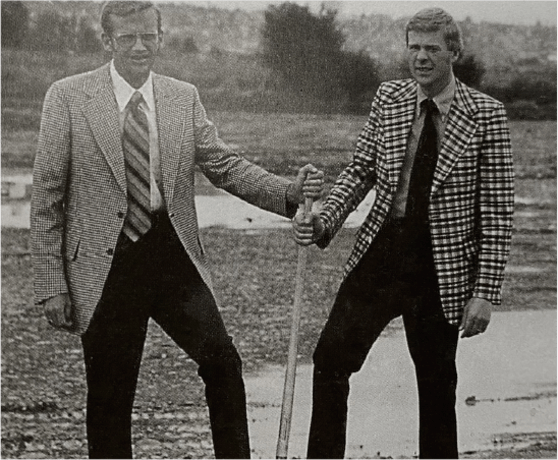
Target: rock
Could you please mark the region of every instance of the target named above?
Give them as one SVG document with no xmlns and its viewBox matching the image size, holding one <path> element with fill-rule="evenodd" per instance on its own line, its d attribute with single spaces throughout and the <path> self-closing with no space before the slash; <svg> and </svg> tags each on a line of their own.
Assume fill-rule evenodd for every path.
<svg viewBox="0 0 558 460">
<path fill-rule="evenodd" d="M 44 452 L 32 452 L 24 455 L 26 456 L 23 458 L 32 459 L 45 459 L 50 458 L 50 455 L 48 453 Z"/>
<path fill-rule="evenodd" d="M 79 450 L 81 449 L 83 444 L 81 441 L 77 440 L 68 440 L 70 441 L 65 441 L 62 445 L 63 448 L 67 450 Z"/>
<path fill-rule="evenodd" d="M 163 446 L 161 442 L 154 439 L 147 438 L 137 442 L 137 446 L 138 448 L 147 450 L 152 449 L 159 449 Z"/>
</svg>

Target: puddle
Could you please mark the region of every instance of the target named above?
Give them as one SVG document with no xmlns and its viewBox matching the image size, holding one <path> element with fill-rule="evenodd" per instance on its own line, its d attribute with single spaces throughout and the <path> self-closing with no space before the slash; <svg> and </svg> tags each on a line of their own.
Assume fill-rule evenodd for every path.
<svg viewBox="0 0 558 460">
<path fill-rule="evenodd" d="M 556 432 L 556 310 L 494 313 L 488 332 L 476 338 L 461 341 L 458 354 L 459 379 L 458 396 L 459 446 L 461 452 L 502 447 L 509 433 Z M 352 377 L 348 431 L 347 458 L 391 457 L 396 458 L 416 456 L 417 407 L 414 371 L 401 328 L 392 333 L 383 335 L 376 344 L 363 369 Z M 285 368 L 271 367 L 260 374 L 246 378 L 251 438 L 254 458 L 275 458 Z M 290 227 L 288 220 L 250 205 L 237 198 L 208 186 L 207 180 L 199 174 L 196 185 L 196 202 L 200 227 L 220 226 L 229 228 L 259 231 L 260 229 Z M 2 175 L 2 227 L 29 228 L 31 174 L 26 174 Z M 297 381 L 288 457 L 305 458 L 311 403 L 311 365 L 300 365 L 297 370 Z M 360 226 L 374 200 L 372 192 L 346 222 L 347 227 Z M 534 271 L 534 267 L 514 266 L 507 270 L 522 273 Z M 530 200 L 516 198 L 517 203 L 525 203 Z"/>
<path fill-rule="evenodd" d="M 226 228 L 258 231 L 264 229 L 289 228 L 291 224 L 289 220 L 251 205 L 227 193 L 217 189 L 200 173 L 196 173 L 195 179 L 196 187 L 196 204 L 200 228 L 217 226 Z M 2 176 L 2 206 L 1 223 L 3 227 L 22 228 L 29 228 L 30 199 L 32 184 L 32 175 L 28 172 L 14 171 Z M 349 217 L 345 223 L 345 227 L 357 228 L 362 224 L 374 201 L 375 195 L 373 190 Z M 528 219 L 535 219 L 541 214 L 536 211 L 516 211 L 516 215 Z M 535 204 L 540 202 L 531 199 L 516 197 L 516 203 Z"/>
<path fill-rule="evenodd" d="M 507 265 L 505 271 L 506 269 L 506 273 L 524 274 L 535 273 L 540 273 L 546 270 L 533 266 Z"/>
<path fill-rule="evenodd" d="M 459 383 L 458 392 L 459 450 L 463 452 L 505 447 L 504 441 L 509 433 L 556 432 L 556 311 L 495 312 L 487 334 L 460 342 L 458 354 Z M 362 370 L 351 378 L 351 388 L 346 458 L 409 457 L 417 455 L 417 404 L 414 369 L 408 354 L 403 329 L 395 333 L 382 336 L 376 344 Z M 284 376 L 284 367 L 271 367 L 258 375 L 246 379 L 251 437 L 254 458 L 275 458 Z M 305 458 L 311 406 L 311 365 L 299 365 L 297 375 L 292 425 L 289 447 L 289 458 Z M 472 396 L 477 401 L 470 405 Z"/>
<path fill-rule="evenodd" d="M 223 227 L 234 229 L 256 230 L 278 228 L 290 228 L 291 224 L 290 220 L 269 212 L 262 210 L 243 201 L 231 195 L 225 193 L 217 195 L 199 195 L 195 197 L 198 219 L 200 228 L 213 227 Z M 2 204 L 1 222 L 3 227 L 16 228 L 30 228 L 30 203 L 26 200 L 11 200 Z M 358 210 L 350 216 L 345 225 L 349 227 L 357 227 L 361 225 L 372 203 L 373 199 L 368 202 L 364 202 Z"/>
<path fill-rule="evenodd" d="M 11 201 L 8 203 L 2 203 L 1 208 L 1 223 L 2 227 L 17 228 L 30 228 L 30 201 L 16 200 L 18 201 Z"/>
<path fill-rule="evenodd" d="M 546 204 L 551 204 L 554 202 L 547 200 L 542 200 L 538 198 L 526 197 L 517 197 L 516 195 L 515 202 L 517 204 L 519 204 L 528 206 Z"/>
<path fill-rule="evenodd" d="M 290 228 L 290 220 L 269 212 L 262 210 L 243 201 L 236 197 L 215 188 L 200 174 L 196 174 L 196 205 L 200 227 L 224 227 L 234 229 L 257 230 L 279 228 Z M 31 187 L 31 174 L 26 174 L 2 175 L 2 208 L 1 221 L 3 227 L 20 228 L 29 228 L 29 222 Z M 350 216 L 345 225 L 349 227 L 357 227 L 362 224 L 374 200 L 375 195 L 372 191 L 354 213 Z"/>
</svg>

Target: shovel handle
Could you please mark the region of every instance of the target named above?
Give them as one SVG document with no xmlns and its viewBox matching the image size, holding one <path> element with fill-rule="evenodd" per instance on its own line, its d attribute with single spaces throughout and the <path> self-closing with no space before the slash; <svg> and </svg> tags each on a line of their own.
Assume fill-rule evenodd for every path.
<svg viewBox="0 0 558 460">
<path fill-rule="evenodd" d="M 303 212 L 305 216 L 312 212 L 313 200 L 313 198 L 309 197 L 305 197 L 304 203 L 303 206 Z"/>
<path fill-rule="evenodd" d="M 307 248 L 299 246 L 294 298 L 291 329 L 288 358 L 285 379 L 278 441 L 276 453 L 276 459 L 287 459 L 288 447 L 292 417 L 292 413 L 294 398 L 298 339 L 302 309 L 302 296 L 304 288 L 304 279 L 303 277 L 306 265 L 307 255 Z M 302 207 L 304 215 L 306 216 L 312 212 L 313 199 L 306 197 Z"/>
</svg>

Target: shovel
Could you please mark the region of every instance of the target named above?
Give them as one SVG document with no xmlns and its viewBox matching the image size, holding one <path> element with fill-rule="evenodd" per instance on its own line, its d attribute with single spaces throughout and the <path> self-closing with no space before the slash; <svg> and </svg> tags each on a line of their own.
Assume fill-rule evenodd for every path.
<svg viewBox="0 0 558 460">
<path fill-rule="evenodd" d="M 291 424 L 294 397 L 298 339 L 302 309 L 302 296 L 304 285 L 304 281 L 303 277 L 307 259 L 307 247 L 299 246 L 294 298 L 290 339 L 287 365 L 285 377 L 279 432 L 276 454 L 276 459 L 286 459 L 287 455 Z M 304 217 L 311 213 L 313 201 L 312 198 L 305 198 L 303 209 Z"/>
</svg>

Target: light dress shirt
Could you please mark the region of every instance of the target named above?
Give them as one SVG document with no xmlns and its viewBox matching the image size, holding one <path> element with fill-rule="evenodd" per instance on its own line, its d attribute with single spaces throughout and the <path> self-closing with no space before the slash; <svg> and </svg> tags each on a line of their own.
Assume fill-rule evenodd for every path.
<svg viewBox="0 0 558 460">
<path fill-rule="evenodd" d="M 150 72 L 149 76 L 144 85 L 138 89 L 133 88 L 117 71 L 114 65 L 114 61 L 110 62 L 110 73 L 114 92 L 119 109 L 120 129 L 121 133 L 123 133 L 126 114 L 126 108 L 133 94 L 138 91 L 142 94 L 143 100 L 138 107 L 146 114 L 149 130 L 150 183 L 151 212 L 160 211 L 165 210 L 165 205 L 161 190 L 162 181 L 161 181 L 160 156 L 157 124 L 152 72 Z"/>
<path fill-rule="evenodd" d="M 418 86 L 415 116 L 409 136 L 406 152 L 395 196 L 391 213 L 391 218 L 401 218 L 405 216 L 406 206 L 412 169 L 421 133 L 424 126 L 425 113 L 421 113 L 421 109 L 420 105 L 424 99 L 428 99 L 420 86 Z M 439 94 L 432 98 L 438 110 L 434 116 L 434 122 L 438 135 L 438 153 L 440 150 L 451 105 L 455 96 L 456 86 L 455 76 L 452 74 L 450 82 Z"/>
</svg>

